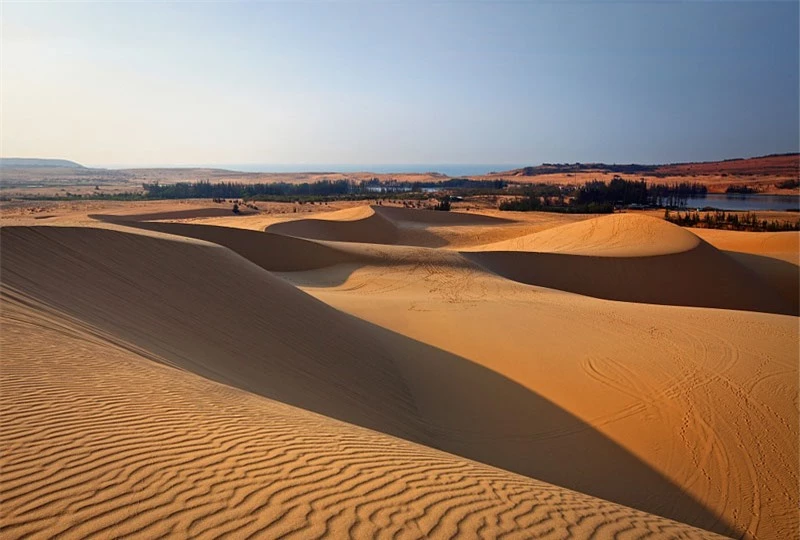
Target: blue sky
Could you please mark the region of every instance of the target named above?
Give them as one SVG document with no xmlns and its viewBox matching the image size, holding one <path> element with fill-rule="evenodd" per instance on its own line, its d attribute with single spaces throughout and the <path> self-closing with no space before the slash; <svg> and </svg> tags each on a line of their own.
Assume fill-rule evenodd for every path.
<svg viewBox="0 0 800 540">
<path fill-rule="evenodd" d="M 2 116 L 0 137 L 2 156 L 60 157 L 88 164 L 169 165 L 253 163 L 416 163 L 665 162 L 720 159 L 799 150 L 799 3 L 741 2 L 595 2 L 567 3 L 512 2 L 96 3 L 2 3 Z"/>
</svg>

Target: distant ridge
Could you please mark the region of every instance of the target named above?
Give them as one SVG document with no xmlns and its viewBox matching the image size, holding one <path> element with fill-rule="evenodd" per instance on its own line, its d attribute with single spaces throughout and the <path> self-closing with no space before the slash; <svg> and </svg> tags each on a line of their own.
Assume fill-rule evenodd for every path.
<svg viewBox="0 0 800 540">
<path fill-rule="evenodd" d="M 61 159 L 20 158 L 0 158 L 0 167 L 19 168 L 38 168 L 47 167 L 70 168 L 85 168 L 84 166 L 72 161 Z"/>
<path fill-rule="evenodd" d="M 716 161 L 692 162 L 661 164 L 638 164 L 576 163 L 544 163 L 538 166 L 530 166 L 494 174 L 521 176 L 533 176 L 560 173 L 593 172 L 605 172 L 625 174 L 637 174 L 661 176 L 665 175 L 710 174 L 778 175 L 782 174 L 791 175 L 797 175 L 800 170 L 800 153 L 785 153 L 746 158 L 735 158 Z"/>
</svg>

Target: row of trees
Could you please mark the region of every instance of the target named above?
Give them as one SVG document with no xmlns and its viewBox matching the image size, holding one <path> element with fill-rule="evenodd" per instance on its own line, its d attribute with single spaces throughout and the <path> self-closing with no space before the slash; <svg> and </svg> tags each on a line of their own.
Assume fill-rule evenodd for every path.
<svg viewBox="0 0 800 540">
<path fill-rule="evenodd" d="M 754 194 L 758 193 L 758 190 L 753 188 L 746 185 L 729 185 L 726 189 L 726 194 Z"/>
<path fill-rule="evenodd" d="M 357 182 L 345 179 L 339 180 L 322 180 L 311 183 L 290 184 L 285 182 L 248 184 L 231 182 L 212 183 L 207 181 L 184 182 L 173 184 L 143 183 L 145 198 L 156 199 L 215 198 L 241 198 L 246 199 L 298 197 L 340 197 L 348 195 L 367 195 L 375 192 L 374 188 L 379 186 L 391 191 L 419 193 L 426 188 L 436 188 L 440 190 L 451 190 L 455 189 L 488 192 L 503 190 L 508 184 L 503 180 L 472 180 L 460 178 L 446 180 L 442 182 L 403 182 L 381 183 L 378 178 Z"/>
<path fill-rule="evenodd" d="M 227 182 L 211 183 L 207 181 L 201 181 L 188 183 L 184 182 L 172 184 L 143 183 L 146 198 L 157 199 L 216 198 L 239 198 L 252 199 L 264 196 L 344 195 L 353 192 L 356 186 L 347 180 L 322 180 L 317 182 L 296 184 L 282 183 L 270 183 L 250 184 Z"/>
<path fill-rule="evenodd" d="M 499 210 L 569 212 L 574 213 L 611 213 L 615 206 L 628 206 L 633 205 L 678 207 L 685 206 L 687 199 L 694 196 L 704 196 L 707 192 L 707 187 L 697 183 L 663 184 L 648 185 L 645 180 L 628 180 L 616 176 L 609 182 L 594 180 L 578 188 L 561 188 L 552 185 L 542 184 L 527 187 L 523 197 L 502 202 Z"/>
<path fill-rule="evenodd" d="M 674 207 L 685 206 L 687 199 L 691 197 L 703 196 L 707 195 L 707 187 L 698 183 L 656 184 L 648 186 L 646 180 L 627 180 L 616 175 L 609 183 L 602 181 L 595 181 L 589 182 L 579 189 L 576 195 L 577 204 L 601 203 L 608 203 L 618 205 L 631 205 L 631 204 Z"/>
<path fill-rule="evenodd" d="M 559 213 L 590 213 L 595 214 L 608 213 L 612 213 L 614 209 L 613 204 L 607 203 L 598 203 L 592 202 L 584 204 L 578 203 L 573 199 L 568 202 L 561 193 L 556 197 L 532 193 L 522 197 L 503 201 L 499 205 L 499 209 L 505 211 L 539 211 Z"/>
<path fill-rule="evenodd" d="M 775 184 L 776 187 L 782 189 L 795 189 L 800 187 L 800 179 L 787 179 L 789 180 L 782 181 Z"/>
<path fill-rule="evenodd" d="M 666 220 L 681 226 L 715 229 L 727 229 L 732 230 L 777 232 L 778 231 L 800 231 L 800 222 L 796 222 L 773 220 L 759 220 L 755 213 L 750 212 L 743 214 L 722 211 L 706 212 L 701 215 L 699 212 L 673 212 L 666 208 L 665 213 Z"/>
</svg>

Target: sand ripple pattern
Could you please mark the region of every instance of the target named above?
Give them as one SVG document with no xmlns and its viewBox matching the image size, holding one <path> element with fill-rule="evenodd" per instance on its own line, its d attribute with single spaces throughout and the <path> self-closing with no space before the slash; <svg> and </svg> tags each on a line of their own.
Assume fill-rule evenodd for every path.
<svg viewBox="0 0 800 540">
<path fill-rule="evenodd" d="M 2 538 L 218 537 L 243 538 L 528 538 L 532 537 L 669 538 L 703 538 L 715 535 L 671 521 L 517 475 L 247 393 L 150 360 L 112 344 L 62 318 L 46 314 L 6 297 L 3 304 L 0 440 L 2 451 L 0 486 Z"/>
</svg>

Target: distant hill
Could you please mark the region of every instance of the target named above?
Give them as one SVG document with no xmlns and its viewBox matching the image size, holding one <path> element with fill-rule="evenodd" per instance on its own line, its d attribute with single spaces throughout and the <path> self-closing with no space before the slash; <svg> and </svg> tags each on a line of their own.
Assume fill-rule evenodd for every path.
<svg viewBox="0 0 800 540">
<path fill-rule="evenodd" d="M 767 175 L 784 175 L 796 177 L 800 172 L 800 154 L 775 154 L 766 156 L 738 159 L 733 159 L 716 162 L 709 162 L 672 164 L 659 166 L 657 172 L 668 175 L 709 174 L 722 174 L 752 176 Z"/>
<path fill-rule="evenodd" d="M 522 168 L 496 174 L 518 176 L 534 176 L 558 173 L 595 172 L 605 172 L 627 174 L 637 174 L 657 176 L 690 175 L 714 175 L 727 174 L 750 175 L 781 175 L 796 176 L 800 168 L 800 154 L 774 154 L 760 157 L 733 159 L 713 162 L 680 163 L 653 165 L 631 164 L 581 163 L 545 163 L 541 165 Z"/>
<path fill-rule="evenodd" d="M 78 168 L 83 169 L 85 167 L 75 162 L 61 159 L 18 158 L 0 158 L 0 167 L 15 168 Z"/>
</svg>

